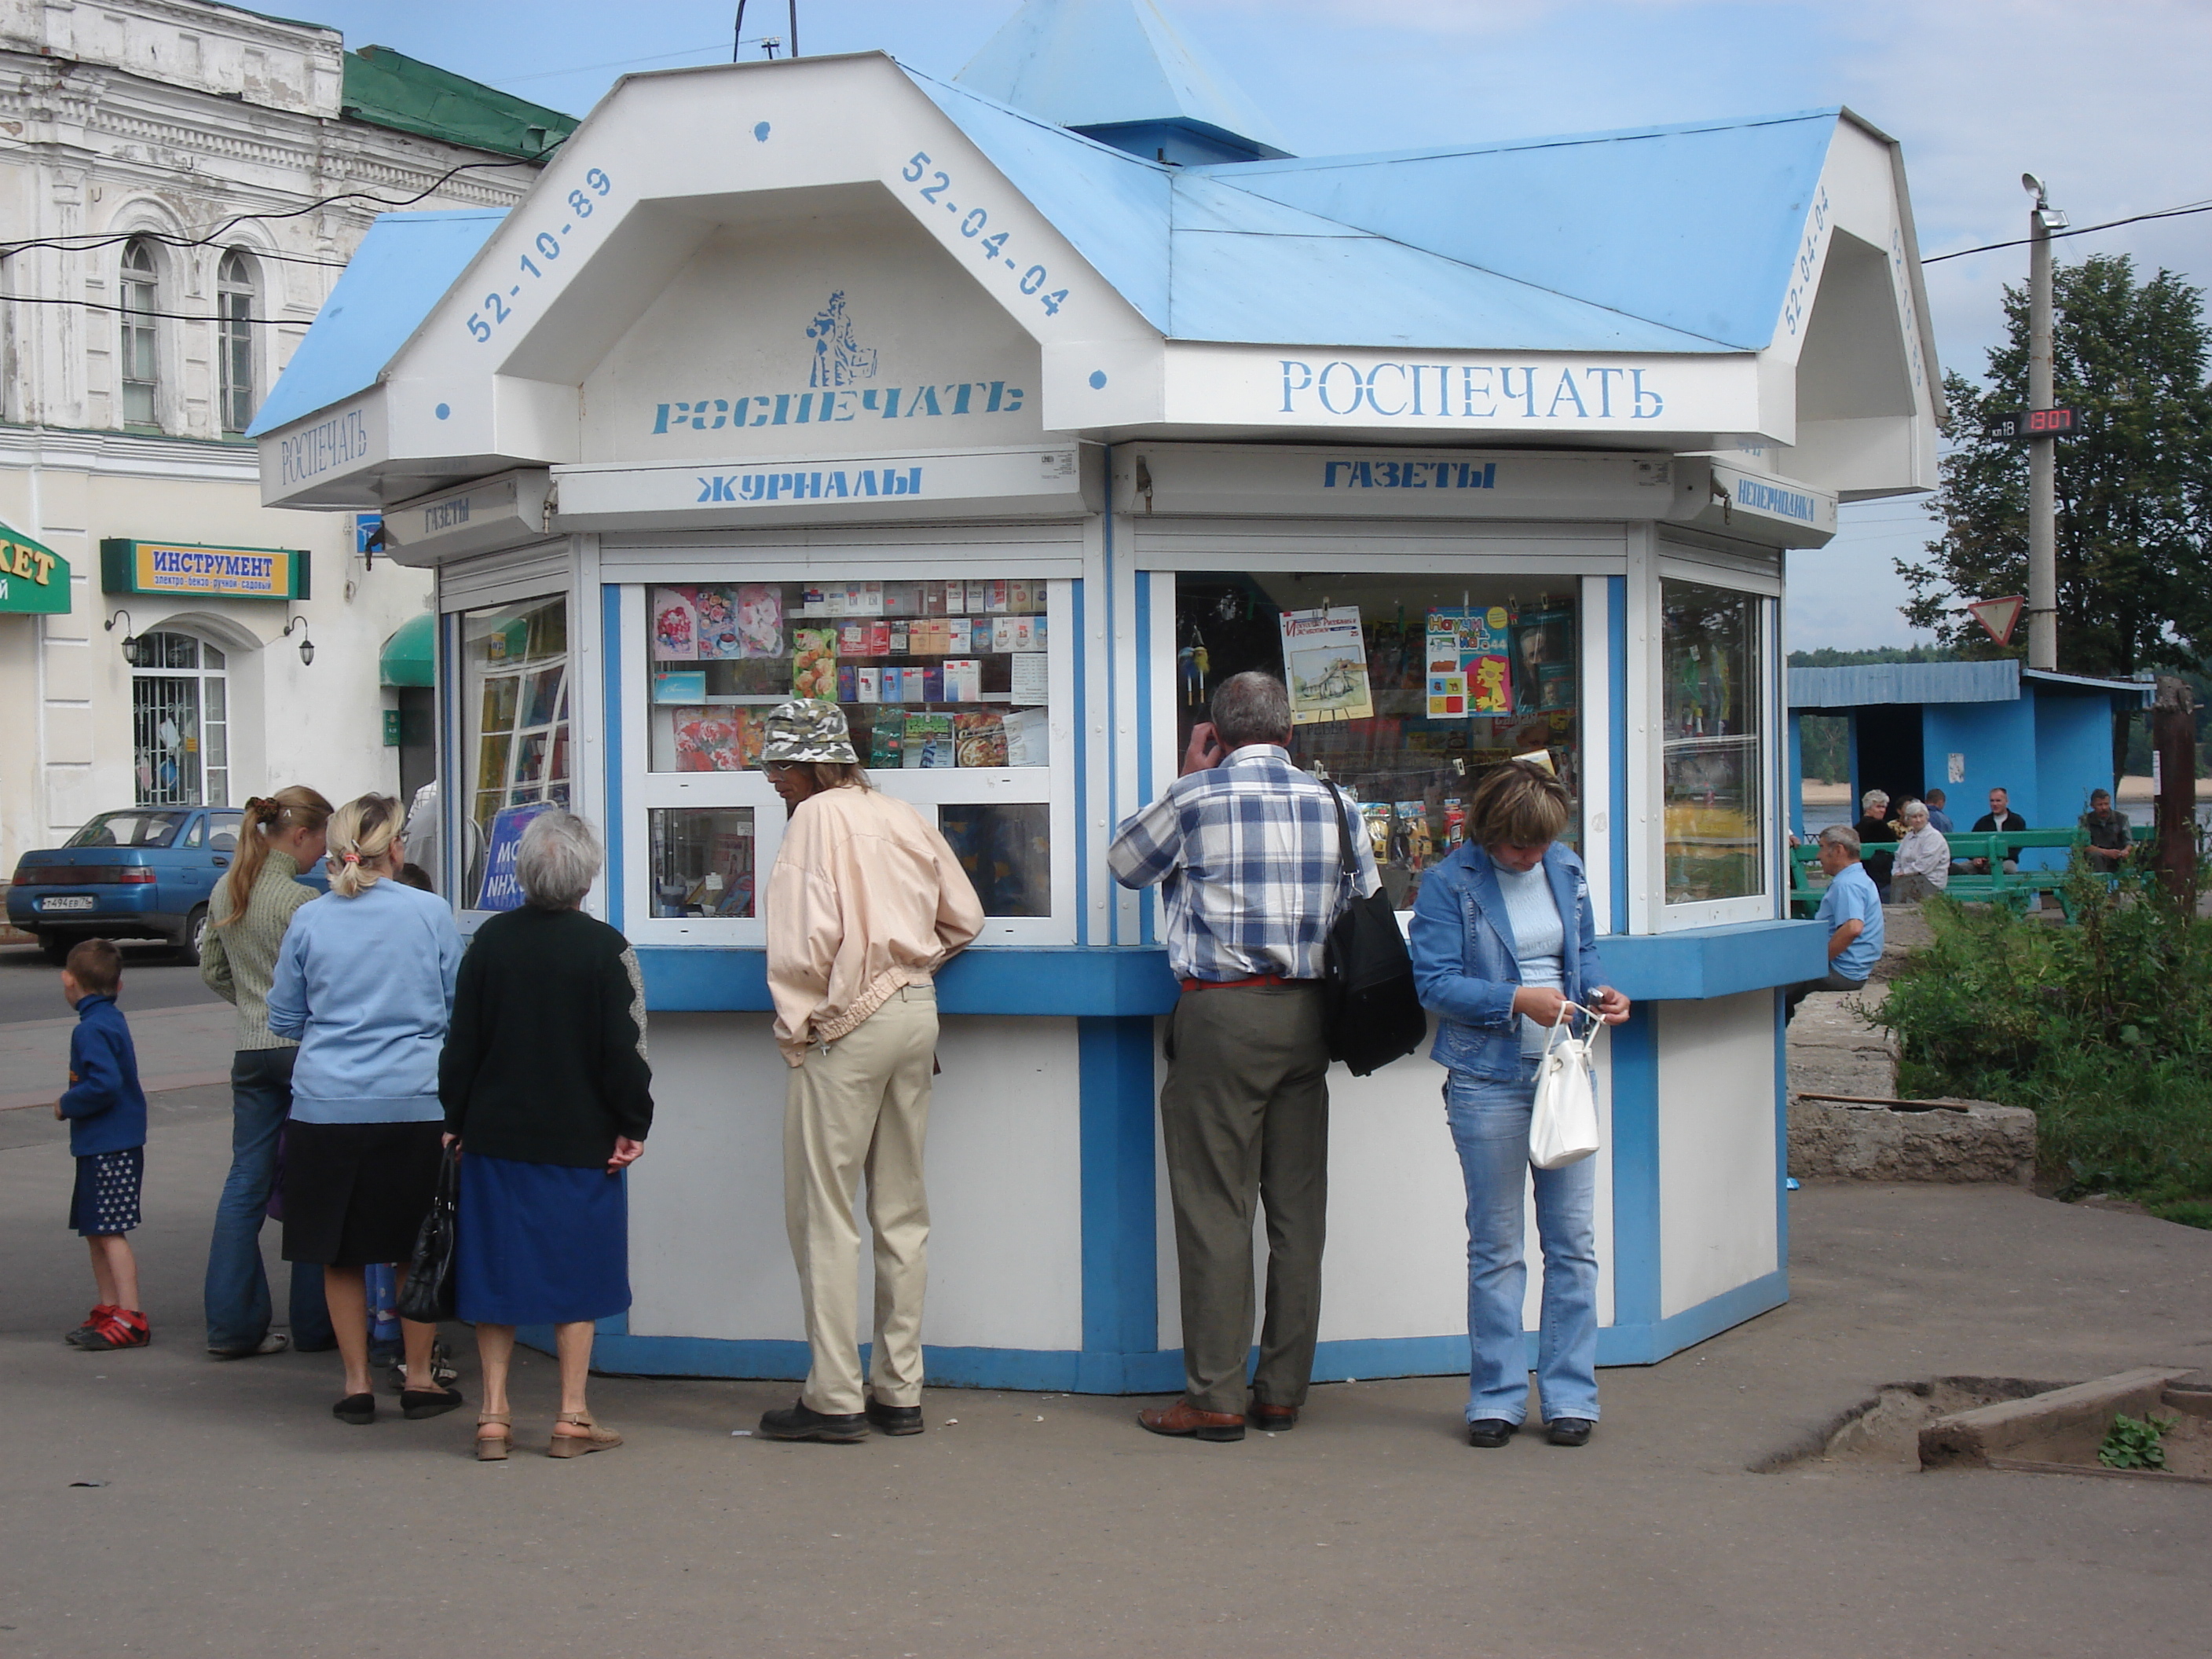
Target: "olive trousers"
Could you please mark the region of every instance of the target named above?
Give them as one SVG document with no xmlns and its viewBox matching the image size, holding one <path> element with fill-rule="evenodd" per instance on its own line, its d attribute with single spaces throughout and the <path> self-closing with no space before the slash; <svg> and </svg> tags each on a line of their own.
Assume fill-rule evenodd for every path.
<svg viewBox="0 0 2212 1659">
<path fill-rule="evenodd" d="M 1264 1206 L 1268 1249 L 1264 1317 L 1250 1397 L 1259 1403 L 1297 1408 L 1306 1398 L 1316 1342 L 1326 1214 L 1328 1103 L 1322 997 L 1317 982 L 1186 991 L 1170 1018 L 1167 1076 L 1160 1097 L 1163 1143 L 1175 1221 L 1188 1400 L 1201 1410 L 1241 1413 L 1247 1408 L 1245 1376 L 1255 1315 L 1253 1231 L 1255 1199 Z"/>
</svg>

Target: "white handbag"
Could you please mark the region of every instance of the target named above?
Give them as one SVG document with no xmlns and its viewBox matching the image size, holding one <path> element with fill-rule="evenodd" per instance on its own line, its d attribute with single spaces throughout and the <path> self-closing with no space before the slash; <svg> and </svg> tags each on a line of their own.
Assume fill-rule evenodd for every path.
<svg viewBox="0 0 2212 1659">
<path fill-rule="evenodd" d="M 1567 1022 L 1571 1012 L 1590 1013 L 1573 1003 L 1563 1003 L 1559 1014 L 1547 1033 L 1536 1079 L 1529 1133 L 1529 1162 L 1536 1168 L 1553 1170 L 1595 1153 L 1600 1145 L 1591 1048 L 1595 1035 L 1595 1022 L 1590 1037 L 1575 1037 Z"/>
</svg>

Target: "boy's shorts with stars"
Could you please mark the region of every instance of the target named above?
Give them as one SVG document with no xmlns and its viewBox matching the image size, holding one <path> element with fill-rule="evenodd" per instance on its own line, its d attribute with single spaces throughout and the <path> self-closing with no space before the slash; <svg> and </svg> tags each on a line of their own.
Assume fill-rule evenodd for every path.
<svg viewBox="0 0 2212 1659">
<path fill-rule="evenodd" d="M 90 1237 L 125 1234 L 141 1225 L 141 1192 L 145 1151 L 143 1146 L 78 1157 L 69 1224 L 80 1235 Z"/>
</svg>

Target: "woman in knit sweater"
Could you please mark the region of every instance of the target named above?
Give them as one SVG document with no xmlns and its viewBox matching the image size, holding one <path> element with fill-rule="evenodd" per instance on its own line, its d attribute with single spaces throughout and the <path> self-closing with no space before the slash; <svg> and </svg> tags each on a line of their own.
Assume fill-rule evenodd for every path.
<svg viewBox="0 0 2212 1659">
<path fill-rule="evenodd" d="M 204 1290 L 208 1352 L 224 1360 L 283 1352 L 289 1338 L 270 1329 L 273 1305 L 258 1240 L 275 1178 L 278 1139 L 290 1109 L 297 1042 L 269 1030 L 266 1001 L 280 945 L 295 913 L 317 895 L 295 878 L 322 861 L 331 805 L 312 788 L 294 786 L 247 803 L 230 872 L 211 898 L 212 920 L 203 951 L 202 975 L 210 988 L 236 1006 L 238 1034 L 231 1074 L 234 1098 L 233 1159 L 216 1212 Z M 319 1272 L 300 1268 L 290 1274 L 289 1343 L 306 1351 L 326 1350 L 334 1344 Z"/>
<path fill-rule="evenodd" d="M 285 1259 L 322 1266 L 330 1313 L 344 1364 L 345 1394 L 332 1408 L 340 1421 L 360 1425 L 374 1421 L 363 1268 L 374 1263 L 406 1264 L 433 1198 L 441 1156 L 436 1061 L 445 1035 L 462 947 L 447 903 L 396 879 L 405 863 L 398 803 L 372 793 L 340 808 L 329 821 L 330 893 L 301 908 L 284 936 L 266 1005 L 272 1033 L 300 1041 L 283 1182 Z M 406 1368 L 401 1405 L 408 1419 L 433 1416 L 462 1403 L 459 1393 L 436 1386 L 430 1371 L 434 1325 L 402 1320 Z"/>
<path fill-rule="evenodd" d="M 534 817 L 521 836 L 514 869 L 526 903 L 488 919 L 477 932 L 459 971 L 452 1026 L 439 1066 L 447 1140 L 462 1147 L 455 1276 L 458 1316 L 475 1323 L 485 1390 L 476 1444 L 480 1461 L 504 1460 L 512 1443 L 512 1414 L 506 1390 L 516 1325 L 554 1325 L 562 1399 L 548 1449 L 552 1456 L 574 1456 L 621 1444 L 621 1437 L 592 1419 L 585 1400 L 595 1322 L 629 1308 L 626 1197 L 620 1172 L 641 1154 L 653 1115 L 641 980 L 635 956 L 620 933 L 578 909 L 601 867 L 601 850 L 587 823 L 562 811 Z"/>
</svg>

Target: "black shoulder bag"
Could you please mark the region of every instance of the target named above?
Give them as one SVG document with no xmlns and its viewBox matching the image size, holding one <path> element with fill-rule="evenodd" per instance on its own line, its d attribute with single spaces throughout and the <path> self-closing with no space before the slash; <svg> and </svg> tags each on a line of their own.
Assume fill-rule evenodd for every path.
<svg viewBox="0 0 2212 1659">
<path fill-rule="evenodd" d="M 403 1318 L 428 1324 L 455 1317 L 455 1260 L 459 1152 L 450 1145 L 442 1150 L 435 1191 L 431 1206 L 420 1225 L 405 1283 L 400 1287 L 397 1310 Z"/>
<path fill-rule="evenodd" d="M 1409 952 L 1384 886 L 1363 897 L 1358 891 L 1358 866 L 1351 836 L 1366 833 L 1350 815 L 1333 787 L 1330 793 L 1338 799 L 1342 876 L 1352 890 L 1348 901 L 1330 927 L 1324 956 L 1324 1000 L 1327 1048 L 1332 1060 L 1343 1062 L 1354 1076 L 1364 1076 L 1416 1050 L 1427 1033 L 1427 1017 L 1419 1000 Z"/>
</svg>

